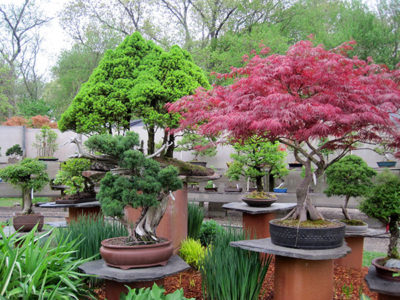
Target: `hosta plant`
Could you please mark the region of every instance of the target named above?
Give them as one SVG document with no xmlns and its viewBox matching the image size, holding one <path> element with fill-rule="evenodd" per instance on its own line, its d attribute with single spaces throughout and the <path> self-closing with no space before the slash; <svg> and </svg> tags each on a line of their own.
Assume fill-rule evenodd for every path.
<svg viewBox="0 0 400 300">
<path fill-rule="evenodd" d="M 128 292 L 127 294 L 122 293 L 120 297 L 121 300 L 194 300 L 194 298 L 185 298 L 182 289 L 179 289 L 174 292 L 170 294 L 165 295 L 165 290 L 154 283 L 154 285 L 150 288 L 131 289 L 127 286 Z"/>
</svg>

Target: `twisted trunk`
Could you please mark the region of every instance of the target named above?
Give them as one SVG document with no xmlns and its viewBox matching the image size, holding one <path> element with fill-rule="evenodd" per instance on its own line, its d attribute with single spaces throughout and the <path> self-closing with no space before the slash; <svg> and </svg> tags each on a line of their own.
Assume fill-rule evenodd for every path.
<svg viewBox="0 0 400 300">
<path fill-rule="evenodd" d="M 344 215 L 346 220 L 350 220 L 351 219 L 348 213 L 347 209 L 350 196 L 347 195 L 345 199 L 345 203 L 343 207 L 342 208 L 343 215 Z"/>
<path fill-rule="evenodd" d="M 399 222 L 399 216 L 397 215 L 393 215 L 390 217 L 389 228 L 390 236 L 388 250 L 387 256 L 391 258 L 393 258 L 400 259 L 400 254 L 397 248 L 397 245 L 400 237 Z"/>
</svg>

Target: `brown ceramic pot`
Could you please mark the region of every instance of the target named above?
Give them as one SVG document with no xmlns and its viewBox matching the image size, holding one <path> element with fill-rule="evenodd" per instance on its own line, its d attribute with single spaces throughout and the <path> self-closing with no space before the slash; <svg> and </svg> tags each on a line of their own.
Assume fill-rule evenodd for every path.
<svg viewBox="0 0 400 300">
<path fill-rule="evenodd" d="M 391 268 L 386 267 L 383 265 L 384 263 L 385 258 L 384 257 L 380 257 L 372 260 L 372 265 L 375 267 L 377 276 L 381 277 L 381 278 L 393 281 L 399 281 L 400 283 L 400 277 L 398 276 L 393 276 L 393 274 L 395 274 L 399 272 L 399 270 Z"/>
<path fill-rule="evenodd" d="M 159 243 L 144 245 L 133 245 L 135 246 L 124 245 L 125 237 L 117 237 L 104 240 L 101 243 L 100 253 L 105 262 L 108 266 L 124 269 L 148 267 L 159 265 L 166 265 L 173 252 L 173 248 L 170 241 L 163 241 Z"/>
<path fill-rule="evenodd" d="M 34 213 L 36 214 L 16 214 L 13 218 L 13 226 L 15 230 L 18 230 L 24 232 L 28 232 L 32 230 L 37 223 L 38 225 L 38 231 L 41 231 L 43 227 L 44 220 L 44 216 L 39 213 Z"/>
</svg>

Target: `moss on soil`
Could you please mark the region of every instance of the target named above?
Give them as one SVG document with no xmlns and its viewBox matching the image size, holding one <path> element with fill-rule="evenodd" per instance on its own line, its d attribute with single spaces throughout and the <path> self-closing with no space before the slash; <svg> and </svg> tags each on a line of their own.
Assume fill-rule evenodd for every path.
<svg viewBox="0 0 400 300">
<path fill-rule="evenodd" d="M 333 228 L 338 227 L 338 223 L 333 222 L 325 220 L 313 220 L 315 221 L 310 220 L 299 222 L 299 220 L 293 220 L 289 219 L 287 220 L 277 220 L 275 224 L 283 226 L 292 227 L 313 228 Z"/>
<path fill-rule="evenodd" d="M 159 162 L 162 166 L 172 165 L 178 168 L 179 172 L 180 175 L 191 176 L 210 176 L 214 174 L 214 170 L 200 166 L 192 164 L 188 162 L 181 161 L 177 159 L 173 158 L 163 157 L 155 157 L 152 159 L 154 159 Z"/>
<path fill-rule="evenodd" d="M 362 226 L 367 225 L 366 223 L 360 220 L 356 219 L 346 220 L 348 219 L 343 219 L 339 221 L 342 221 L 340 222 L 347 224 L 345 225 L 358 226 Z"/>
<path fill-rule="evenodd" d="M 246 199 L 277 199 L 277 196 L 273 194 L 271 194 L 264 192 L 253 191 L 245 196 Z"/>
</svg>

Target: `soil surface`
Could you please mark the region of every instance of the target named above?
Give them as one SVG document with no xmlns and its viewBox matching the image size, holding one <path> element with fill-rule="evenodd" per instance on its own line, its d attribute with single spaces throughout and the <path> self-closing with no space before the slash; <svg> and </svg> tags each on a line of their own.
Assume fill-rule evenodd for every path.
<svg viewBox="0 0 400 300">
<path fill-rule="evenodd" d="M 368 273 L 368 268 L 364 267 L 361 272 L 353 269 L 335 265 L 334 270 L 334 295 L 333 300 L 359 300 L 362 292 L 373 300 L 377 300 L 377 294 L 369 290 L 365 281 L 364 280 L 365 275 Z M 188 298 L 194 298 L 197 300 L 203 300 L 201 281 L 202 283 L 200 272 L 193 269 L 188 270 L 165 278 L 165 282 L 164 287 L 167 293 L 171 293 L 178 289 L 183 288 L 185 297 Z M 273 284 L 274 280 L 273 276 L 274 272 L 274 264 L 272 263 L 265 278 L 259 298 L 261 300 L 272 300 L 274 295 L 273 288 Z M 96 289 L 97 299 L 105 299 L 104 291 L 100 288 Z"/>
</svg>

